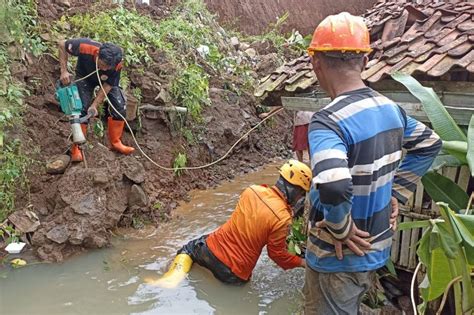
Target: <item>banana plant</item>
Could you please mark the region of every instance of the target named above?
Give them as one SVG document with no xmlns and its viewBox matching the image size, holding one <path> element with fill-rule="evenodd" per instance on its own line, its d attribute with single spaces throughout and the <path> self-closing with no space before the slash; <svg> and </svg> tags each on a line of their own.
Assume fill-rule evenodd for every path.
<svg viewBox="0 0 474 315">
<path fill-rule="evenodd" d="M 445 203 L 438 203 L 440 210 L 441 218 L 421 221 L 404 222 L 399 225 L 399 230 L 418 228 L 424 228 L 423 235 L 418 245 L 417 254 L 421 263 L 426 267 L 426 274 L 419 288 L 424 302 L 417 307 L 420 313 L 424 314 L 428 302 L 448 293 L 452 283 L 454 288 L 456 314 L 470 314 L 474 309 L 474 287 L 471 279 L 474 265 L 474 215 L 456 213 Z"/>
<path fill-rule="evenodd" d="M 435 172 L 444 166 L 456 166 L 469 165 L 471 176 L 474 176 L 474 114 L 471 118 L 468 128 L 467 136 L 464 132 L 447 111 L 439 98 L 432 88 L 425 87 L 410 75 L 399 73 L 393 73 L 392 78 L 405 86 L 410 92 L 414 96 L 419 99 L 435 131 L 443 141 L 442 152 L 435 160 L 431 169 L 422 179 L 426 191 L 435 202 L 444 202 L 450 205 L 453 210 L 458 211 L 466 208 L 469 197 L 465 191 L 450 179 Z"/>
</svg>

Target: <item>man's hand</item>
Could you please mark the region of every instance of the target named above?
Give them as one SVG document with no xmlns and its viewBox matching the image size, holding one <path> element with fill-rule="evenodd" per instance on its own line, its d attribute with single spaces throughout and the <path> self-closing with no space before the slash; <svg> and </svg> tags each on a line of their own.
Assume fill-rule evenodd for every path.
<svg viewBox="0 0 474 315">
<path fill-rule="evenodd" d="M 392 230 L 395 231 L 396 231 L 397 227 L 397 219 L 399 212 L 398 200 L 394 197 L 392 197 L 391 200 L 391 204 L 392 210 L 389 222 L 392 226 Z"/>
<path fill-rule="evenodd" d="M 90 118 L 96 117 L 98 115 L 98 111 L 96 107 L 92 105 L 91 105 L 88 110 L 87 113 Z"/>
<path fill-rule="evenodd" d="M 359 256 L 365 256 L 364 250 L 370 250 L 371 246 L 370 242 L 362 238 L 367 238 L 371 235 L 367 232 L 362 230 L 359 230 L 355 224 L 352 224 L 352 228 L 347 238 L 343 241 L 338 240 L 333 237 L 336 255 L 339 260 L 343 260 L 343 254 L 342 245 L 344 244 L 354 253 Z M 316 223 L 316 227 L 321 228 L 326 228 L 327 226 L 325 220 Z"/>
<path fill-rule="evenodd" d="M 265 119 L 270 113 L 261 113 L 258 117 L 261 119 Z"/>
<path fill-rule="evenodd" d="M 306 263 L 305 259 L 302 259 L 301 262 L 300 268 L 301 267 L 305 268 L 306 267 Z"/>
<path fill-rule="evenodd" d="M 61 71 L 60 79 L 61 83 L 65 86 L 70 84 L 71 82 L 71 74 L 67 71 L 63 71 L 62 73 Z"/>
</svg>

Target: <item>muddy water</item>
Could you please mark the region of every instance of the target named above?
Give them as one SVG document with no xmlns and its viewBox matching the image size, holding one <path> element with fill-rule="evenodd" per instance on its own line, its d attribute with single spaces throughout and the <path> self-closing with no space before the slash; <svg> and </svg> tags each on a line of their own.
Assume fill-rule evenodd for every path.
<svg viewBox="0 0 474 315">
<path fill-rule="evenodd" d="M 50 265 L 36 265 L 8 272 L 4 279 L 0 278 L 0 313 L 5 314 L 285 314 L 296 313 L 299 309 L 302 301 L 300 291 L 302 284 L 303 270 L 282 271 L 263 253 L 257 265 L 251 281 L 243 287 L 226 286 L 214 278 L 210 272 L 195 264 L 189 275 L 177 289 L 162 289 L 145 283 L 145 278 L 155 278 L 165 272 L 177 249 L 188 240 L 212 231 L 225 221 L 232 212 L 241 191 L 247 186 L 254 183 L 273 183 L 277 175 L 276 165 L 271 165 L 262 171 L 241 177 L 214 190 L 192 192 L 192 201 L 184 204 L 175 212 L 178 218 L 155 229 L 145 229 L 138 232 L 127 230 L 118 231 L 112 248 L 88 253 L 72 259 L 62 264 Z"/>
</svg>

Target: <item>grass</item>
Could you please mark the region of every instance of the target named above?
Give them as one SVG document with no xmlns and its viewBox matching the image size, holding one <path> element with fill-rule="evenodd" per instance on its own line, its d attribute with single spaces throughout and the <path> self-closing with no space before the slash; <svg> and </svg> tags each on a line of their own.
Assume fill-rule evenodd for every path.
<svg viewBox="0 0 474 315">
<path fill-rule="evenodd" d="M 22 145 L 19 139 L 10 135 L 8 131 L 14 129 L 23 129 L 22 116 L 24 108 L 23 99 L 29 93 L 23 86 L 12 77 L 10 67 L 14 58 L 10 55 L 8 47 L 14 43 L 17 50 L 25 49 L 36 56 L 45 51 L 46 47 L 36 33 L 37 28 L 36 19 L 36 2 L 31 0 L 20 1 L 16 0 L 0 1 L 0 20 L 1 34 L 3 39 L 0 45 L 0 80 L 0 194 L 0 223 L 15 209 L 15 193 L 17 189 L 26 189 L 28 182 L 25 173 L 31 160 L 22 153 Z"/>
<path fill-rule="evenodd" d="M 178 153 L 173 163 L 174 172 L 176 176 L 180 176 L 182 174 L 183 170 L 179 169 L 185 167 L 187 162 L 187 158 L 185 153 Z"/>
</svg>

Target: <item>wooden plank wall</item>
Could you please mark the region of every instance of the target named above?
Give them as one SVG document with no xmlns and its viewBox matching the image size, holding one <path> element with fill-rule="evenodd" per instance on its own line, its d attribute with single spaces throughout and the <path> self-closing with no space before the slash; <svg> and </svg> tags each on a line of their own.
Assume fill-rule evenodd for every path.
<svg viewBox="0 0 474 315">
<path fill-rule="evenodd" d="M 392 260 L 397 267 L 410 271 L 413 271 L 417 264 L 416 247 L 422 235 L 422 229 L 411 229 L 413 230 L 400 231 L 396 232 L 393 238 L 392 248 L 391 252 Z M 437 206 L 426 197 L 422 183 L 419 183 L 413 197 L 409 201 L 406 207 L 402 208 L 399 218 L 399 222 L 410 222 L 416 220 L 423 220 L 437 217 L 439 213 Z M 444 167 L 440 172 L 458 184 L 465 192 L 468 188 L 470 177 L 469 169 L 466 165 L 461 167 Z"/>
</svg>

